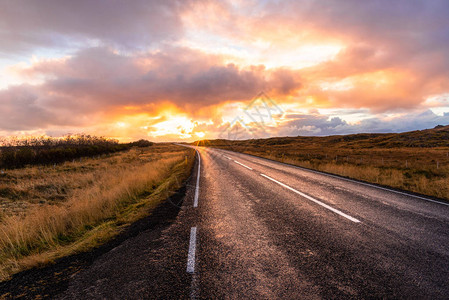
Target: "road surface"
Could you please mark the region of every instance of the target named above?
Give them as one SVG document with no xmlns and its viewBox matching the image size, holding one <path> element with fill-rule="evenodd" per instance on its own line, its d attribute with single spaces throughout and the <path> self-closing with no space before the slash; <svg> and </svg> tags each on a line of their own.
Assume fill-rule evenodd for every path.
<svg viewBox="0 0 449 300">
<path fill-rule="evenodd" d="M 200 159 L 188 184 L 188 190 L 181 208 L 175 220 L 155 237 L 151 232 L 145 232 L 103 256 L 88 269 L 74 276 L 62 298 L 177 298 L 280 299 L 385 298 L 425 299 L 449 299 L 449 204 L 381 188 L 264 159 L 229 151 L 207 148 L 198 148 Z"/>
</svg>

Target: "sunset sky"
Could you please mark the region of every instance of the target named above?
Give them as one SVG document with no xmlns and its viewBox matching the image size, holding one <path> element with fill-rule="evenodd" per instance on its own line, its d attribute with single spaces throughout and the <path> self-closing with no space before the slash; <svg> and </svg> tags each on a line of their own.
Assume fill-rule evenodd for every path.
<svg viewBox="0 0 449 300">
<path fill-rule="evenodd" d="M 326 135 L 365 132 L 401 132 L 449 124 L 449 0 L 400 1 L 321 0 L 283 1 L 269 0 L 187 1 L 63 1 L 59 0 L 17 1 L 0 0 L 0 136 L 46 135 L 59 136 L 69 133 L 86 133 L 111 137 L 126 141 L 143 138 L 156 141 L 187 141 L 221 137 L 237 119 L 245 115 L 245 107 L 263 90 L 280 110 L 256 136 Z M 254 137 L 254 132 L 248 131 L 243 137 Z"/>
</svg>

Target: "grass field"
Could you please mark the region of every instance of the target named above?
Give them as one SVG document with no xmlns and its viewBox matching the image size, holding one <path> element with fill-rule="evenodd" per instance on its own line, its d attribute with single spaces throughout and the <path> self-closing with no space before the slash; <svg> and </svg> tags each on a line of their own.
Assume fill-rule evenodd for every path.
<svg viewBox="0 0 449 300">
<path fill-rule="evenodd" d="M 207 140 L 198 142 L 199 145 L 216 147 L 254 155 L 308 168 L 378 184 L 410 191 L 443 199 L 449 200 L 449 126 L 432 129 L 398 134 L 362 134 L 342 136 L 316 137 L 290 137 L 236 141 L 220 140 Z"/>
<path fill-rule="evenodd" d="M 194 159 L 194 150 L 170 144 L 156 144 L 146 148 L 134 148 L 128 151 L 74 162 L 68 162 L 53 166 L 36 166 L 6 171 L 0 175 L 0 279 L 5 280 L 12 274 L 25 269 L 46 264 L 60 257 L 82 251 L 86 251 L 108 240 L 129 224 L 144 216 L 162 200 L 178 189 L 190 173 Z"/>
</svg>

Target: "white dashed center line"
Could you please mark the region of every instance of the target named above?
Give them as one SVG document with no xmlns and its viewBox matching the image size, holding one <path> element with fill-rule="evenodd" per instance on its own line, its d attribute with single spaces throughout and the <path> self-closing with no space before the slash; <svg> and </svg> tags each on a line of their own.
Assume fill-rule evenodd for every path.
<svg viewBox="0 0 449 300">
<path fill-rule="evenodd" d="M 259 174 L 262 176 L 286 188 L 313 202 L 337 214 L 351 221 L 356 223 L 360 223 L 361 221 L 342 212 L 324 203 L 293 188 L 268 176 L 264 174 Z"/>
<path fill-rule="evenodd" d="M 197 150 L 198 156 L 198 160 L 199 158 L 198 164 L 198 168 L 196 184 L 195 190 L 194 201 L 193 207 L 197 207 L 198 206 L 199 188 L 200 173 L 201 165 L 201 160 L 199 152 Z"/>
<path fill-rule="evenodd" d="M 241 163 L 235 160 L 234 161 L 234 162 L 250 170 L 254 170 L 252 168 Z"/>
</svg>

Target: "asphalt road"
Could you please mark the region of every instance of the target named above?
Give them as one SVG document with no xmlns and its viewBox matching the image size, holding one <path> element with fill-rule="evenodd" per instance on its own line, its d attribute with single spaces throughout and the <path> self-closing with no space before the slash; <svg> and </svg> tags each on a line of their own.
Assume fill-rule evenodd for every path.
<svg viewBox="0 0 449 300">
<path fill-rule="evenodd" d="M 75 275 L 61 298 L 162 298 L 296 299 L 391 298 L 416 299 L 449 299 L 449 204 L 436 201 L 319 173 L 247 155 L 222 150 L 199 148 L 201 167 L 196 166 L 181 207 L 173 221 L 156 234 L 151 230 L 143 232 L 101 257 L 87 269 Z"/>
</svg>

